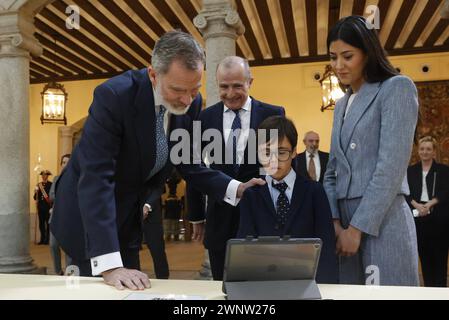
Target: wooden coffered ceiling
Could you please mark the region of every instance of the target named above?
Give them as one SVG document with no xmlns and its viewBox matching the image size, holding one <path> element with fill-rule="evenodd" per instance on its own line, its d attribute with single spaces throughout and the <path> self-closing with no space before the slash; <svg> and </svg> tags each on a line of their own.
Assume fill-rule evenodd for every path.
<svg viewBox="0 0 449 320">
<path fill-rule="evenodd" d="M 200 32 L 195 28 L 192 22 L 201 9 L 202 0 L 56 0 L 41 11 L 35 18 L 36 37 L 45 48 L 42 57 L 34 57 L 31 62 L 31 83 L 42 83 L 51 80 L 61 81 L 112 77 L 126 70 L 147 66 L 156 40 L 165 32 L 174 29 L 179 29 L 191 33 L 204 45 Z M 237 54 L 248 58 L 253 66 L 320 61 L 327 60 L 326 39 L 328 31 L 339 18 L 353 14 L 364 15 L 365 9 L 372 4 L 378 6 L 380 14 L 380 28 L 379 32 L 382 43 L 391 55 L 445 51 L 449 51 L 449 19 L 442 19 L 440 13 L 443 4 L 442 0 L 231 0 L 246 28 L 246 33 L 237 40 Z M 80 29 L 66 29 L 66 21 L 68 15 L 65 11 L 70 4 L 80 7 Z"/>
</svg>

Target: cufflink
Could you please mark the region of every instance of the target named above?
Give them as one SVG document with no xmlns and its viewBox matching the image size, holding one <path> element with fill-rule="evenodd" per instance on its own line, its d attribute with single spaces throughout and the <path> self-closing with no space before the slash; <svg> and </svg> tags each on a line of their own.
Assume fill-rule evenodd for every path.
<svg viewBox="0 0 449 320">
<path fill-rule="evenodd" d="M 98 267 L 98 262 L 99 261 L 95 260 L 93 262 L 94 267 Z"/>
</svg>

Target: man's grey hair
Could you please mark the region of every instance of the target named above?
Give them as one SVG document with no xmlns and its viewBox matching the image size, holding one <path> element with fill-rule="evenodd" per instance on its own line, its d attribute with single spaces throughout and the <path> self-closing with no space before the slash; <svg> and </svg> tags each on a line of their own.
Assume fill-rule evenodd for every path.
<svg viewBox="0 0 449 320">
<path fill-rule="evenodd" d="M 198 42 L 194 39 L 192 35 L 179 31 L 171 31 L 166 33 L 157 41 L 153 50 L 151 61 L 152 67 L 157 73 L 164 74 L 168 72 L 170 66 L 175 60 L 181 62 L 188 70 L 197 70 L 200 62 L 205 66 L 205 55 L 204 50 Z"/>
<path fill-rule="evenodd" d="M 304 141 L 306 139 L 309 134 L 315 134 L 319 136 L 319 134 L 317 132 L 313 131 L 309 131 L 305 133 L 304 136 Z"/>
<path fill-rule="evenodd" d="M 230 69 L 237 65 L 241 65 L 243 64 L 245 75 L 245 76 L 248 81 L 252 79 L 252 75 L 250 69 L 249 63 L 247 59 L 237 56 L 228 56 L 223 59 L 217 66 L 217 72 L 219 68 Z"/>
</svg>

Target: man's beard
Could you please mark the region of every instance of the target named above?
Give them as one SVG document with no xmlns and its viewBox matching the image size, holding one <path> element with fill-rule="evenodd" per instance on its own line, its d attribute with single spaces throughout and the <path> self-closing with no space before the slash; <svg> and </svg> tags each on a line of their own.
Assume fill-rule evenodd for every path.
<svg viewBox="0 0 449 320">
<path fill-rule="evenodd" d="M 190 107 L 190 105 L 184 108 L 175 108 L 173 105 L 166 101 L 161 92 L 160 83 L 158 83 L 155 88 L 155 94 L 159 97 L 162 104 L 167 110 L 170 114 L 177 115 L 183 115 L 187 113 Z"/>
</svg>

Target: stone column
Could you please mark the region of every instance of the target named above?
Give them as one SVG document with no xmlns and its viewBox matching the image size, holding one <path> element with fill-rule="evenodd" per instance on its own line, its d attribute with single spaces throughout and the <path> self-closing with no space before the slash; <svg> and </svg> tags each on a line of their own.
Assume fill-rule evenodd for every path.
<svg viewBox="0 0 449 320">
<path fill-rule="evenodd" d="M 26 0 L 15 1 L 3 2 L 0 6 L 0 135 L 0 240 L 0 273 L 28 273 L 35 272 L 36 268 L 29 253 L 29 185 L 30 181 L 29 172 L 29 67 L 30 54 L 39 55 L 43 52 L 38 42 L 33 37 L 34 27 L 32 18 L 35 6 L 26 6 Z M 34 4 L 43 3 L 38 0 Z"/>
<path fill-rule="evenodd" d="M 236 54 L 236 39 L 245 32 L 245 28 L 238 14 L 233 8 L 229 0 L 203 0 L 203 8 L 199 15 L 194 20 L 194 24 L 201 32 L 205 41 L 206 61 L 206 85 L 207 101 L 206 106 L 210 106 L 216 103 L 220 100 L 216 80 L 216 69 L 219 62 L 224 58 Z M 212 275 L 210 269 L 210 264 L 207 250 L 205 250 L 205 258 L 202 265 L 202 268 L 199 273 L 201 279 L 212 279 Z"/>
<path fill-rule="evenodd" d="M 203 8 L 199 15 L 194 20 L 194 25 L 202 32 L 206 45 L 206 76 L 207 106 L 212 105 L 219 101 L 218 91 L 215 74 L 218 63 L 227 56 L 236 55 L 236 39 L 245 32 L 245 28 L 238 14 L 233 8 L 229 0 L 203 0 Z"/>
</svg>

